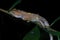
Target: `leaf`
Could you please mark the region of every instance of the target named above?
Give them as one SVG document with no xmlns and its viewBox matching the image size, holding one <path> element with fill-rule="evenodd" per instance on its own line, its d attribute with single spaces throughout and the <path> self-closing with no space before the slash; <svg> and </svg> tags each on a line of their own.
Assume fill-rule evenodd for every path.
<svg viewBox="0 0 60 40">
<path fill-rule="evenodd" d="M 28 33 L 27 34 L 23 39 L 24 40 L 39 40 L 40 36 L 40 32 L 38 28 L 39 27 L 36 27 L 32 29 L 33 30 Z"/>
</svg>

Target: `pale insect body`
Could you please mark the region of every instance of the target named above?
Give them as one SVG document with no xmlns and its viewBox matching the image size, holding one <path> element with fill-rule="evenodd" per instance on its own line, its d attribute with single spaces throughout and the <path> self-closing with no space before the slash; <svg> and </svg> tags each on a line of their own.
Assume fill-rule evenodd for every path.
<svg viewBox="0 0 60 40">
<path fill-rule="evenodd" d="M 46 19 L 41 16 L 37 14 L 27 12 L 19 10 L 14 9 L 9 12 L 2 9 L 0 9 L 0 11 L 4 11 L 2 12 L 8 13 L 13 16 L 17 18 L 22 18 L 20 19 L 27 20 L 29 23 L 29 21 L 36 22 L 38 22 L 36 23 L 40 25 L 40 27 L 45 28 L 52 31 L 56 31 L 52 29 L 49 27 L 49 24 Z"/>
<path fill-rule="evenodd" d="M 48 28 L 49 26 L 49 25 L 45 18 L 42 17 L 37 14 L 27 12 L 19 10 L 13 10 L 9 12 L 11 13 L 9 14 L 11 14 L 17 18 L 22 18 L 20 19 L 27 20 L 29 23 L 29 21 L 36 22 L 41 26 L 44 28 Z"/>
</svg>

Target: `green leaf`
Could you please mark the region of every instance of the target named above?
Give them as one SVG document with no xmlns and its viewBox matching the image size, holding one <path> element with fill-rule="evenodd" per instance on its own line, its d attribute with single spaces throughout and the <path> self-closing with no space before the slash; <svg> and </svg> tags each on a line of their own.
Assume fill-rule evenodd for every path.
<svg viewBox="0 0 60 40">
<path fill-rule="evenodd" d="M 22 39 L 25 40 L 39 40 L 40 36 L 40 31 L 38 27 L 33 28 L 28 34 L 27 32 L 26 36 Z"/>
</svg>

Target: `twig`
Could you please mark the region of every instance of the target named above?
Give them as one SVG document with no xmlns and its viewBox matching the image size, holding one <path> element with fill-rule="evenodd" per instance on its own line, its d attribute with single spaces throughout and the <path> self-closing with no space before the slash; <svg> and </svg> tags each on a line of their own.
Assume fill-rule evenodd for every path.
<svg viewBox="0 0 60 40">
<path fill-rule="evenodd" d="M 56 18 L 58 19 L 54 19 L 56 20 L 52 22 L 50 26 L 53 26 L 51 25 L 55 24 L 55 21 L 56 23 L 59 19 L 60 21 L 60 17 Z"/>
<path fill-rule="evenodd" d="M 9 12 L 3 9 L 0 9 L 0 11 L 5 12 L 3 13 L 7 13 Z"/>
<path fill-rule="evenodd" d="M 21 3 L 21 0 L 19 0 L 15 2 L 8 11 L 11 11 L 17 4 Z"/>
</svg>

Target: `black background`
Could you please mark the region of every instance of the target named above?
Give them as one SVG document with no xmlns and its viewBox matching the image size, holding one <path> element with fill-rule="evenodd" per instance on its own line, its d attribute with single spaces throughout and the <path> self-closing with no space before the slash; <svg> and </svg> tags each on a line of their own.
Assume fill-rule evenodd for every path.
<svg viewBox="0 0 60 40">
<path fill-rule="evenodd" d="M 23 10 L 28 12 L 32 12 L 40 15 L 46 18 L 50 24 L 58 17 L 60 16 L 59 12 L 60 14 L 59 9 L 59 1 L 58 0 L 54 1 L 56 0 L 22 0 L 21 3 L 20 3 L 14 7 L 17 9 Z M 0 34 L 4 35 L 4 38 L 8 33 L 9 35 L 8 36 L 12 36 L 13 39 L 13 37 L 18 35 L 16 34 L 19 33 L 21 34 L 20 40 L 22 37 L 23 39 L 22 35 L 24 35 L 35 26 L 35 24 L 31 22 L 30 23 L 26 23 L 28 22 L 21 20 L 23 19 L 18 19 L 14 17 L 13 17 L 10 15 L 6 14 L 2 12 L 0 12 L 0 25 L 1 23 L 0 28 L 2 33 Z M 0 0 L 0 8 L 7 10 L 9 10 L 9 9 L 13 4 L 14 2 L 15 4 L 16 0 Z M 57 28 L 59 32 L 60 30 L 59 31 L 60 27 L 59 29 L 60 24 L 59 26 L 60 22 L 60 21 L 57 21 L 52 27 L 52 28 L 57 30 Z M 15 38 L 17 39 L 18 37 Z M 13 36 L 11 35 L 15 35 Z M 6 37 L 8 38 L 10 37 Z M 5 39 L 7 40 L 9 39 Z M 27 32 L 27 30 L 28 30 L 28 31 Z M 16 33 L 15 34 L 15 32 L 16 32 Z M 6 34 L 6 35 L 5 36 L 5 34 Z"/>
</svg>

